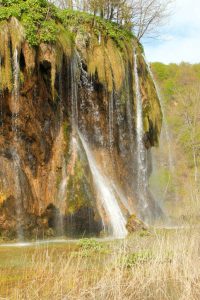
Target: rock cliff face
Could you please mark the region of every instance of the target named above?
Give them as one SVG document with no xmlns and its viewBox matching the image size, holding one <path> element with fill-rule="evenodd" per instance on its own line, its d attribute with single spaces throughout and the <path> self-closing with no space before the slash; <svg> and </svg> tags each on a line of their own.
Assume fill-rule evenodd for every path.
<svg viewBox="0 0 200 300">
<path fill-rule="evenodd" d="M 119 46 L 112 38 L 96 33 L 94 29 L 82 30 L 71 28 L 66 32 L 61 26 L 56 42 L 52 45 L 43 43 L 34 48 L 29 45 L 25 37 L 24 28 L 17 19 L 13 18 L 0 24 L 0 214 L 0 234 L 13 238 L 20 234 L 26 237 L 38 236 L 38 237 L 67 234 L 73 236 L 87 234 L 100 234 L 103 228 L 109 228 L 109 217 L 100 199 L 101 193 L 95 183 L 95 174 L 83 140 L 89 145 L 93 161 L 112 191 L 125 218 L 138 210 L 137 189 L 136 98 L 134 67 L 134 50 L 137 54 L 138 71 L 143 110 L 144 141 L 149 163 L 148 172 L 150 172 L 150 148 L 157 145 L 161 128 L 162 114 L 156 92 L 143 57 L 141 47 L 136 40 L 122 41 Z M 149 209 L 153 217 L 157 209 L 154 202 L 149 195 Z M 73 38 L 69 32 L 73 33 Z"/>
</svg>

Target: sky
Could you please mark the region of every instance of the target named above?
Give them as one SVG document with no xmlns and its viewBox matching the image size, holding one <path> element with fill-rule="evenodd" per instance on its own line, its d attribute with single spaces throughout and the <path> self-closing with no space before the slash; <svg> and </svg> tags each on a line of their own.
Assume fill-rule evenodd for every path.
<svg viewBox="0 0 200 300">
<path fill-rule="evenodd" d="M 146 39 L 142 41 L 144 46 L 147 59 L 151 62 L 159 61 L 165 63 L 179 63 L 184 61 L 191 63 L 200 63 L 200 0 L 175 0 L 175 4 L 173 4 L 173 13 L 169 20 L 165 26 L 161 28 L 161 36 L 157 39 Z"/>
</svg>

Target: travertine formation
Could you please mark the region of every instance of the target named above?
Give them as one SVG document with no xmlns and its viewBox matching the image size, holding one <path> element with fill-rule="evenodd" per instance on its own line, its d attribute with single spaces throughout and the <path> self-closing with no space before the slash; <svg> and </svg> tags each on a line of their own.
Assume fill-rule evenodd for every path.
<svg viewBox="0 0 200 300">
<path fill-rule="evenodd" d="M 109 228 L 109 221 L 99 199 L 87 155 L 80 139 L 79 131 L 90 147 L 98 167 L 107 179 L 123 214 L 127 218 L 133 212 L 137 212 L 137 203 L 136 186 L 137 180 L 136 111 L 134 67 L 134 51 L 137 52 L 140 87 L 142 98 L 144 135 L 143 139 L 149 159 L 148 173 L 151 169 L 149 148 L 158 144 L 162 120 L 162 114 L 156 92 L 145 63 L 140 45 L 134 39 L 120 47 L 110 38 L 99 40 L 92 30 L 86 32 L 75 30 L 74 39 L 70 38 L 68 32 L 61 28 L 57 41 L 54 45 L 42 44 L 38 47 L 33 48 L 28 45 L 22 26 L 14 17 L 7 22 L 1 22 L 0 27 L 0 214 L 0 233 L 11 238 L 21 234 L 26 237 L 38 236 L 38 237 L 67 234 L 73 236 L 87 234 L 100 234 L 103 228 Z M 150 195 L 149 197 L 153 216 L 157 209 Z"/>
</svg>

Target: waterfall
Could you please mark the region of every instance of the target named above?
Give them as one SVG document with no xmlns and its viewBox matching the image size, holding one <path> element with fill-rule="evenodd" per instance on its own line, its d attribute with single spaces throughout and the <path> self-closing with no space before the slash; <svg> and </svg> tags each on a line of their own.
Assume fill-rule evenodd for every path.
<svg viewBox="0 0 200 300">
<path fill-rule="evenodd" d="M 127 233 L 126 226 L 126 221 L 122 213 L 117 201 L 115 197 L 112 189 L 108 182 L 108 179 L 104 177 L 101 173 L 91 152 L 88 145 L 82 135 L 78 129 L 79 125 L 78 104 L 77 83 L 75 73 L 77 66 L 77 62 L 74 60 L 72 63 L 72 67 L 71 71 L 73 75 L 72 76 L 72 89 L 76 91 L 72 91 L 72 119 L 73 133 L 77 132 L 87 157 L 99 199 L 109 221 L 111 227 L 112 235 L 115 237 L 120 238 L 125 237 Z M 77 55 L 78 61 L 78 65 L 81 71 L 81 84 L 87 88 L 88 94 L 88 98 L 87 100 L 91 106 L 91 113 L 93 118 L 94 130 L 95 137 L 101 140 L 101 132 L 98 126 L 99 118 L 99 112 L 98 105 L 93 102 L 91 98 L 91 94 L 93 90 L 93 86 L 91 82 L 89 82 L 88 76 L 86 71 L 84 70 L 82 61 L 78 53 Z M 111 103 L 110 111 L 113 116 L 113 106 Z M 110 125 L 110 130 L 113 131 L 113 121 Z M 102 221 L 104 221 L 104 216 L 102 216 Z M 88 132 L 85 132 L 86 137 Z M 74 135 L 72 139 L 75 139 Z"/>
<path fill-rule="evenodd" d="M 171 181 L 172 181 L 175 174 L 175 163 L 174 158 L 172 152 L 172 146 L 171 148 L 172 143 L 171 139 L 167 122 L 165 112 L 163 100 L 160 90 L 156 81 L 153 73 L 151 69 L 150 65 L 147 60 L 145 56 L 143 54 L 143 57 L 145 61 L 150 75 L 155 87 L 157 95 L 159 99 L 160 104 L 163 117 L 163 124 L 164 134 L 166 139 L 168 151 L 168 161 L 169 177 L 166 189 L 165 190 L 163 199 L 165 197 L 167 193 L 168 187 Z M 178 195 L 176 187 L 175 188 L 174 195 L 176 202 L 178 202 Z"/>
<path fill-rule="evenodd" d="M 98 37 L 98 42 L 100 46 L 101 44 L 101 39 L 102 41 L 101 32 L 99 32 Z"/>
<path fill-rule="evenodd" d="M 108 179 L 102 174 L 98 167 L 94 157 L 88 145 L 81 134 L 78 131 L 78 134 L 86 154 L 96 188 L 98 195 L 99 201 L 101 201 L 101 204 L 111 225 L 112 235 L 116 238 L 123 238 L 127 235 L 126 222 L 126 221 L 122 213 L 118 203 L 114 195 Z M 103 217 L 102 215 L 102 219 L 104 219 Z"/>
<path fill-rule="evenodd" d="M 160 90 L 157 84 L 153 73 L 151 69 L 150 65 L 147 60 L 145 56 L 143 54 L 143 57 L 145 61 L 148 68 L 149 73 L 154 84 L 156 91 L 157 95 L 159 99 L 160 104 L 163 117 L 163 126 L 167 142 L 168 150 L 168 158 L 170 171 L 171 171 L 173 175 L 174 171 L 174 165 L 175 167 L 174 159 L 172 154 L 171 145 L 171 140 L 169 132 L 169 130 L 165 114 L 164 106 L 162 97 L 160 91 Z"/>
<path fill-rule="evenodd" d="M 67 180 L 66 165 L 65 158 L 64 160 L 63 158 L 62 169 L 62 179 L 59 187 L 58 198 L 60 202 L 63 202 L 66 197 Z"/>
<path fill-rule="evenodd" d="M 56 223 L 57 231 L 60 235 L 64 235 L 64 218 L 65 204 L 66 196 L 67 180 L 66 165 L 66 161 L 64 156 L 63 154 L 62 161 L 62 166 L 61 181 L 58 188 L 57 200 L 58 198 L 59 215 L 58 219 Z M 59 98 L 60 102 L 59 109 L 59 117 L 57 125 L 57 130 L 59 133 L 59 135 L 62 135 L 64 115 L 63 114 L 64 109 L 63 100 L 63 95 L 62 86 L 63 88 L 62 81 L 62 70 L 63 72 L 62 65 L 60 70 L 59 77 Z"/>
<path fill-rule="evenodd" d="M 20 163 L 20 159 L 16 149 L 14 149 L 12 153 L 12 157 L 14 166 L 15 180 L 15 194 L 16 204 L 15 202 L 16 212 L 17 222 L 16 226 L 17 232 L 17 236 L 19 240 L 24 240 L 24 234 L 21 222 L 22 216 L 23 218 L 22 209 L 22 195 L 20 177 L 21 166 Z"/>
<path fill-rule="evenodd" d="M 139 217 L 145 221 L 148 217 L 149 212 L 148 209 L 148 199 L 147 190 L 148 186 L 147 177 L 147 168 L 146 161 L 147 163 L 146 155 L 147 155 L 143 140 L 143 136 L 144 132 L 143 127 L 143 116 L 142 99 L 140 89 L 137 60 L 137 55 L 138 54 L 134 53 L 134 71 L 135 77 L 136 99 L 136 106 L 137 114 L 136 118 L 137 150 L 137 194 L 139 203 L 138 207 Z"/>
<path fill-rule="evenodd" d="M 78 126 L 78 95 L 77 76 L 76 72 L 77 68 L 77 62 L 76 57 L 75 55 L 72 59 L 71 66 L 71 101 L 72 109 L 71 107 L 72 115 L 72 124 L 73 128 L 76 126 Z"/>
<path fill-rule="evenodd" d="M 103 137 L 100 126 L 100 118 L 99 107 L 97 103 L 93 100 L 91 96 L 94 89 L 92 79 L 91 81 L 89 80 L 87 71 L 84 69 L 84 65 L 83 61 L 78 52 L 79 51 L 76 51 L 77 63 L 81 73 L 81 80 L 80 84 L 87 89 L 87 101 L 88 103 L 86 108 L 85 101 L 81 103 L 81 109 L 82 111 L 87 110 L 89 109 L 89 113 L 91 114 L 93 120 L 94 136 L 95 141 L 103 145 Z M 79 122 L 83 133 L 84 131 L 85 135 L 87 135 L 87 131 L 83 125 L 81 123 L 81 118 L 79 118 Z"/>
<path fill-rule="evenodd" d="M 110 150 L 112 151 L 114 139 L 113 133 L 114 127 L 114 91 L 112 91 L 111 94 L 109 101 L 109 115 L 108 113 L 109 117 L 109 142 Z"/>
<path fill-rule="evenodd" d="M 130 151 L 132 164 L 131 167 L 132 172 L 134 172 L 135 167 L 134 163 L 135 159 L 134 155 L 135 149 L 134 135 L 133 120 L 133 110 L 131 105 L 130 96 L 129 82 L 127 82 L 127 86 L 128 92 L 126 103 L 126 113 L 128 125 L 128 129 L 130 141 Z"/>
<path fill-rule="evenodd" d="M 116 194 L 117 200 L 118 198 L 123 205 L 125 209 L 126 207 L 127 212 L 131 215 L 135 212 L 134 211 L 130 204 L 128 202 L 126 197 L 121 189 L 117 186 L 116 185 L 113 181 L 112 184 L 112 188 L 114 192 L 115 196 Z"/>
<path fill-rule="evenodd" d="M 19 105 L 19 93 L 20 83 L 19 81 L 20 69 L 18 57 L 18 50 L 16 49 L 14 50 L 13 59 L 13 82 L 12 103 L 13 107 L 12 108 L 12 129 L 14 136 L 14 144 L 15 142 L 14 148 L 12 152 L 13 163 L 15 176 L 15 194 L 16 204 L 17 225 L 17 234 L 19 239 L 21 240 L 24 238 L 23 229 L 21 225 L 22 211 L 22 195 L 20 179 L 21 165 L 20 156 L 19 158 L 18 149 L 19 145 L 18 132 L 18 127 Z"/>
<path fill-rule="evenodd" d="M 2 82 L 2 59 L 0 54 L 0 126 L 2 127 L 1 132 L 3 132 L 3 105 L 2 90 L 3 89 Z"/>
<path fill-rule="evenodd" d="M 19 66 L 18 55 L 18 51 L 16 48 L 13 55 L 13 83 L 12 102 L 13 105 L 12 110 L 12 130 L 15 134 L 14 135 L 14 139 L 17 140 L 18 138 L 18 128 L 17 123 L 19 104 L 19 77 L 20 71 Z"/>
</svg>

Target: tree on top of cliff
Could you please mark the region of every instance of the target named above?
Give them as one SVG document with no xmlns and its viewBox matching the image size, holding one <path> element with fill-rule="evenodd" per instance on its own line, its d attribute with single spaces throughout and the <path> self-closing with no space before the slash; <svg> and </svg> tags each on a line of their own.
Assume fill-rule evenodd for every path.
<svg viewBox="0 0 200 300">
<path fill-rule="evenodd" d="M 143 36 L 153 37 L 157 36 L 160 28 L 169 16 L 171 12 L 171 5 L 175 0 L 52 0 L 50 1 L 63 8 L 68 8 L 81 11 L 86 11 L 95 15 L 98 15 L 107 20 L 116 22 L 118 24 L 129 30 L 133 30 L 139 41 Z"/>
<path fill-rule="evenodd" d="M 0 0 L 0 21 L 8 20 L 12 17 L 18 18 L 25 30 L 27 40 L 31 46 L 37 46 L 41 43 L 56 43 L 58 34 L 60 31 L 60 24 L 65 31 L 69 31 L 73 34 L 72 27 L 76 32 L 78 28 L 86 31 L 92 28 L 94 33 L 110 37 L 119 45 L 121 41 L 134 37 L 131 32 L 118 24 L 104 19 L 99 16 L 95 16 L 91 13 L 69 10 L 71 9 L 61 9 L 46 0 Z"/>
</svg>

